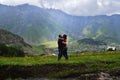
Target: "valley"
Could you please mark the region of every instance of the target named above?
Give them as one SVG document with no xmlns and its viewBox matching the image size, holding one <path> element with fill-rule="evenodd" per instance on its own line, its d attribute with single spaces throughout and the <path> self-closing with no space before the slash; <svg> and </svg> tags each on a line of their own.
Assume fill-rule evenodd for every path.
<svg viewBox="0 0 120 80">
<path fill-rule="evenodd" d="M 120 30 L 120 14 L 107 15 L 85 16 L 81 16 L 71 15 L 64 12 L 58 9 L 48 8 L 44 8 L 33 5 L 27 4 L 23 4 L 14 6 L 8 5 L 0 4 L 0 80 L 120 80 Z M 58 46 L 57 42 L 59 33 L 60 34 L 67 34 L 68 38 L 67 43 L 69 60 L 65 60 L 63 56 L 60 61 L 57 60 L 58 56 Z"/>
</svg>

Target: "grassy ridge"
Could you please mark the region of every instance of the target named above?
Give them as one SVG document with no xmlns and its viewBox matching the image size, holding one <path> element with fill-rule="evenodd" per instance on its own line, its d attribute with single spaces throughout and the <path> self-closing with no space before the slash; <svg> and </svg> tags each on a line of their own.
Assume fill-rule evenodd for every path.
<svg viewBox="0 0 120 80">
<path fill-rule="evenodd" d="M 116 71 L 120 70 L 120 51 L 112 51 L 110 52 L 85 52 L 78 54 L 69 55 L 69 60 L 66 61 L 63 56 L 62 59 L 59 61 L 57 61 L 57 56 L 35 56 L 27 57 L 29 56 L 23 57 L 0 57 L 0 72 L 3 72 L 5 75 L 5 71 L 10 71 L 11 71 L 11 73 L 9 74 L 6 72 L 6 75 L 9 75 L 11 76 L 5 76 L 4 79 L 7 78 L 17 75 L 15 78 L 22 77 L 20 78 L 24 78 L 25 75 L 26 78 L 31 77 L 38 77 L 55 78 L 67 78 L 72 77 L 70 78 L 78 77 L 82 74 L 89 73 L 94 73 L 104 71 Z M 22 73 L 24 75 L 17 74 L 18 73 Z M 2 73 L 0 76 L 4 76 Z M 13 73 L 12 72 L 13 71 L 17 71 Z M 72 76 L 73 75 L 75 76 Z"/>
<path fill-rule="evenodd" d="M 60 64 L 58 63 L 63 64 L 77 64 L 75 63 L 80 64 L 94 63 L 92 64 L 102 63 L 107 65 L 107 63 L 109 63 L 111 64 L 107 66 L 112 66 L 110 65 L 114 64 L 113 68 L 116 64 L 116 66 L 120 66 L 120 51 L 114 51 L 116 52 L 112 51 L 114 52 L 85 52 L 78 54 L 69 55 L 69 59 L 70 60 L 66 61 L 63 56 L 61 60 L 62 61 L 57 61 L 57 56 L 37 56 L 27 57 L 29 56 L 23 57 L 0 57 L 0 65 L 25 65 L 23 66 L 32 65 L 36 65 L 51 64 Z"/>
</svg>

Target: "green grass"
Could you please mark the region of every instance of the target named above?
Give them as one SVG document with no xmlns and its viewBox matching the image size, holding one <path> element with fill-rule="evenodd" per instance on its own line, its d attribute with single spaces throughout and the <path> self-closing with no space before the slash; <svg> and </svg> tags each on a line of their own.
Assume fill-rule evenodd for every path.
<svg viewBox="0 0 120 80">
<path fill-rule="evenodd" d="M 45 52 L 43 50 L 44 46 L 40 46 L 42 45 L 38 46 L 32 46 L 32 49 L 35 51 L 34 54 L 39 55 L 43 54 Z"/>
<path fill-rule="evenodd" d="M 80 74 L 78 75 L 85 73 L 89 73 L 101 71 L 109 71 L 120 70 L 120 51 L 112 51 L 108 52 L 84 52 L 79 54 L 75 54 L 69 55 L 69 60 L 65 60 L 63 56 L 60 61 L 57 61 L 57 56 L 35 56 L 27 57 L 29 56 L 23 57 L 0 57 L 0 66 L 10 65 L 11 66 L 39 66 L 37 65 L 42 66 L 42 65 L 45 66 L 50 66 L 54 69 L 50 72 L 49 73 L 50 68 L 48 71 L 47 77 L 52 78 L 61 78 L 67 76 L 69 76 L 73 74 Z M 56 70 L 59 70 L 59 67 L 63 68 L 63 70 L 58 71 Z"/>
<path fill-rule="evenodd" d="M 44 50 L 45 48 L 52 49 L 57 48 L 58 47 L 57 42 L 58 41 L 51 41 L 49 42 L 45 42 L 39 45 L 36 45 L 32 46 L 32 47 L 35 52 L 34 54 L 39 55 L 45 54 Z"/>
<path fill-rule="evenodd" d="M 116 51 L 118 52 L 100 52 L 102 53 L 98 52 L 94 53 L 96 52 L 85 52 L 78 54 L 69 55 L 69 59 L 70 60 L 66 61 L 63 56 L 61 60 L 62 61 L 57 61 L 57 56 L 35 56 L 27 57 L 29 56 L 23 57 L 0 57 L 0 65 L 26 65 L 24 66 L 31 65 L 35 65 L 50 64 L 57 64 L 61 63 L 65 64 L 63 63 L 68 64 L 73 64 L 80 63 L 78 64 L 84 63 L 84 64 L 88 63 L 92 63 L 95 64 L 93 63 L 104 62 L 102 63 L 109 62 L 114 62 L 114 64 L 120 64 L 119 61 L 120 63 L 120 51 Z"/>
</svg>

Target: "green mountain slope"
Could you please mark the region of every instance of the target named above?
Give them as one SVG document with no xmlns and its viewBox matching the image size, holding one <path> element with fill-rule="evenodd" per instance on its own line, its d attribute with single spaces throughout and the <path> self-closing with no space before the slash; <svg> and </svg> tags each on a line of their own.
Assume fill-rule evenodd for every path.
<svg viewBox="0 0 120 80">
<path fill-rule="evenodd" d="M 114 15 L 112 16 L 99 16 L 93 17 L 93 18 L 87 26 L 83 29 L 83 33 L 85 37 L 93 38 L 94 39 L 103 41 L 109 44 L 114 43 L 120 43 L 120 37 L 119 36 L 120 34 L 118 30 L 120 29 L 119 24 L 120 26 L 120 23 L 117 21 L 120 20 L 120 19 L 118 19 L 120 16 L 120 15 Z"/>
<path fill-rule="evenodd" d="M 49 15 L 45 9 L 37 8 L 39 7 L 32 6 L 25 4 L 23 5 L 14 7 L 10 6 L 0 6 L 0 26 L 1 26 L 0 28 L 6 29 L 21 36 L 25 39 L 25 41 L 29 43 L 34 44 L 47 41 L 55 39 L 55 38 L 58 34 L 62 32 L 61 28 L 60 30 L 59 27 L 60 25 L 55 23 L 55 21 L 50 18 Z"/>
<path fill-rule="evenodd" d="M 21 37 L 10 32 L 2 29 L 0 29 L 0 56 L 23 56 L 26 54 L 24 53 L 29 53 L 31 46 L 28 44 L 24 42 L 23 38 L 21 38 Z"/>
<path fill-rule="evenodd" d="M 91 38 L 95 40 L 102 41 L 109 44 L 116 44 L 120 43 L 120 32 L 119 34 L 120 26 L 119 20 L 120 22 L 120 15 L 114 15 L 108 16 L 104 15 L 94 16 L 75 16 L 69 15 L 59 10 L 50 9 L 46 9 L 30 5 L 26 4 L 22 5 L 16 6 L 12 6 L 0 5 L 0 28 L 2 28 L 10 31 L 19 35 L 24 38 L 24 40 L 28 43 L 33 44 L 37 44 L 48 41 L 52 41 L 57 39 L 57 35 L 60 33 L 64 34 L 65 33 L 68 35 L 70 40 L 82 39 L 87 38 Z"/>
</svg>

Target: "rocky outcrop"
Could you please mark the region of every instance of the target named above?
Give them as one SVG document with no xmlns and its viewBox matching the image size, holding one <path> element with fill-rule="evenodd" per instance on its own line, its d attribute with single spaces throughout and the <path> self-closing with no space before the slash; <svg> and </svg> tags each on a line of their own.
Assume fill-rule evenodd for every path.
<svg viewBox="0 0 120 80">
<path fill-rule="evenodd" d="M 8 31 L 1 29 L 0 30 L 0 43 L 3 44 L 9 43 L 7 44 L 12 43 L 24 42 L 23 38 L 19 37 L 19 36 L 12 33 Z"/>
<path fill-rule="evenodd" d="M 112 73 L 108 72 L 104 72 L 94 73 L 82 74 L 79 78 L 79 79 L 83 80 L 87 80 L 85 79 L 90 80 L 120 80 L 120 75 L 118 73 L 114 73 L 117 71 L 113 71 Z"/>
<path fill-rule="evenodd" d="M 31 47 L 29 44 L 25 43 L 23 38 L 17 35 L 5 30 L 1 29 L 0 30 L 0 44 L 10 44 L 17 43 L 21 43 L 25 46 L 27 46 Z"/>
<path fill-rule="evenodd" d="M 20 53 L 18 52 L 25 53 L 32 52 L 30 50 L 31 46 L 32 45 L 30 45 L 25 42 L 24 43 L 24 39 L 17 35 L 5 30 L 1 29 L 0 30 L 0 53 L 1 57 L 3 54 L 4 56 L 8 55 L 12 55 L 12 57 L 14 53 Z"/>
</svg>

